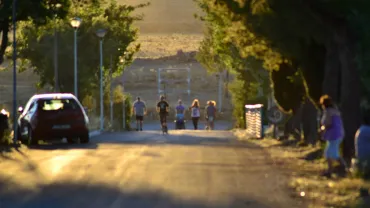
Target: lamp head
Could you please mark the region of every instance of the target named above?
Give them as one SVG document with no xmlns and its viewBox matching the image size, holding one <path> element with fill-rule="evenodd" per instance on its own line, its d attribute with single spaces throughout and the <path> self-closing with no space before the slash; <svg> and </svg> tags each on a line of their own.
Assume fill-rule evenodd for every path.
<svg viewBox="0 0 370 208">
<path fill-rule="evenodd" d="M 100 38 L 104 38 L 105 34 L 106 36 L 107 30 L 103 29 L 99 29 L 96 31 L 96 35 Z"/>
<path fill-rule="evenodd" d="M 70 23 L 73 28 L 76 29 L 80 27 L 82 20 L 80 18 L 76 17 L 72 19 Z"/>
</svg>

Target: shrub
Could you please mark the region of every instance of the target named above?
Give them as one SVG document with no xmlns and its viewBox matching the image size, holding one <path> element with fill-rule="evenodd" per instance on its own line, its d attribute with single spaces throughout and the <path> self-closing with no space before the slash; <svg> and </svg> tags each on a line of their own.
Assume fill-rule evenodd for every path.
<svg viewBox="0 0 370 208">
<path fill-rule="evenodd" d="M 111 112 L 110 103 L 110 88 L 108 83 L 106 85 L 103 97 L 104 101 L 104 107 L 105 129 L 118 130 L 130 130 L 130 126 L 132 106 L 131 101 L 132 103 L 131 95 L 123 92 L 123 88 L 120 84 L 114 88 L 112 93 L 113 97 L 112 102 L 113 100 L 113 123 L 110 122 L 110 110 Z M 98 91 L 93 95 L 88 95 L 84 97 L 82 102 L 85 108 L 87 106 L 91 125 L 91 128 L 95 128 L 99 126 L 98 122 L 100 115 L 100 95 Z M 126 121 L 125 129 L 123 129 L 123 114 L 124 102 L 125 104 L 125 117 L 126 115 L 125 123 Z M 94 101 L 94 97 L 96 98 Z"/>
<path fill-rule="evenodd" d="M 1 135 L 2 133 L 0 133 L 0 141 L 0 145 L 7 146 L 12 144 L 12 135 L 10 130 L 8 130 L 10 129 L 6 130 L 3 132 L 3 135 Z"/>
</svg>

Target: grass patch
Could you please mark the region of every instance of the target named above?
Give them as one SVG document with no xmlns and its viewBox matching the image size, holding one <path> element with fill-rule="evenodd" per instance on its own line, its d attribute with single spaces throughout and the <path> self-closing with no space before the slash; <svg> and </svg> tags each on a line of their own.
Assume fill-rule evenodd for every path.
<svg viewBox="0 0 370 208">
<path fill-rule="evenodd" d="M 303 146 L 292 140 L 279 141 L 277 140 L 268 138 L 264 139 L 247 139 L 246 134 L 244 130 L 234 130 L 234 134 L 241 140 L 247 140 L 265 148 L 271 156 L 277 166 L 281 168 L 291 179 L 289 185 L 294 193 L 294 195 L 305 198 L 309 202 L 309 207 L 322 208 L 330 207 L 343 208 L 347 207 L 360 208 L 370 207 L 370 201 L 369 197 L 361 197 L 361 191 L 367 193 L 370 188 L 370 183 L 358 178 L 348 177 L 345 178 L 335 177 L 328 179 L 319 175 L 326 167 L 325 159 L 321 157 L 323 153 L 321 147 Z"/>
</svg>

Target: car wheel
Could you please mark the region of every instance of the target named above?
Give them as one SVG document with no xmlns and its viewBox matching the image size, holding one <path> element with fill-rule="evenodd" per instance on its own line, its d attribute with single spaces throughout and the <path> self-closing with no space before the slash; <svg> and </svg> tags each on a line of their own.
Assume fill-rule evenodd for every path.
<svg viewBox="0 0 370 208">
<path fill-rule="evenodd" d="M 38 144 L 38 140 L 34 137 L 34 134 L 31 127 L 29 126 L 27 130 L 28 130 L 27 135 L 27 144 L 30 145 L 36 145 Z"/>
<path fill-rule="evenodd" d="M 23 138 L 21 133 L 20 126 L 18 126 L 17 129 L 17 140 L 21 142 L 22 144 L 26 144 L 26 140 Z"/>
<path fill-rule="evenodd" d="M 67 142 L 70 144 L 75 144 L 76 142 L 76 138 L 73 138 L 69 137 L 68 139 L 67 137 Z"/>
<path fill-rule="evenodd" d="M 84 134 L 84 135 L 80 137 L 80 143 L 87 144 L 85 143 L 89 143 L 89 134 L 88 133 Z"/>
</svg>

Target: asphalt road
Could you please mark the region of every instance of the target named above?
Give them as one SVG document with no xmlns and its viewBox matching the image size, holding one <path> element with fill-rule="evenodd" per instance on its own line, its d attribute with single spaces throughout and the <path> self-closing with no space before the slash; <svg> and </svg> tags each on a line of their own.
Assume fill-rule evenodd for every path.
<svg viewBox="0 0 370 208">
<path fill-rule="evenodd" d="M 274 164 L 272 160 L 263 149 L 252 144 L 238 142 L 230 132 L 217 130 L 211 132 L 186 130 L 182 131 L 170 131 L 169 135 L 163 135 L 157 130 L 148 130 L 143 132 L 109 133 L 93 138 L 91 144 L 61 144 L 41 145 L 30 149 L 24 148 L 12 153 L 0 153 L 0 208 L 16 208 L 20 207 L 45 208 L 144 208 L 149 207 L 158 208 L 181 207 L 210 208 L 237 207 L 280 208 L 288 208 L 305 207 L 292 197 L 287 187 L 287 179 Z"/>
</svg>

